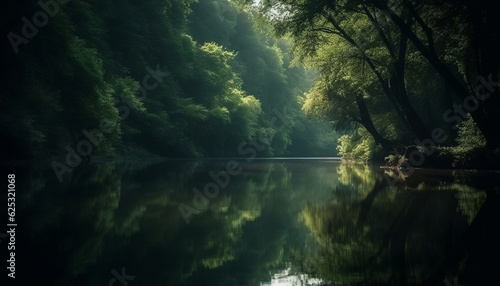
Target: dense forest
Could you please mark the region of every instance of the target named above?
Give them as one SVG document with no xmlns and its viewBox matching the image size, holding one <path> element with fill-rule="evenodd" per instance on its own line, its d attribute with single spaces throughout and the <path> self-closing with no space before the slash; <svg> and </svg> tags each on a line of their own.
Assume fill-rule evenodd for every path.
<svg viewBox="0 0 500 286">
<path fill-rule="evenodd" d="M 318 70 L 320 75 L 307 95 L 303 109 L 309 114 L 329 118 L 337 129 L 354 130 L 340 138 L 338 148 L 341 155 L 352 158 L 386 157 L 386 164 L 407 167 L 415 166 L 498 168 L 500 136 L 497 130 L 500 94 L 499 71 L 500 3 L 491 0 L 470 1 L 466 0 L 454 1 L 428 0 L 424 1 L 350 0 L 321 1 L 303 0 L 263 0 L 256 5 L 264 20 L 272 24 L 276 36 L 285 36 L 293 41 L 292 51 L 295 59 Z"/>
<path fill-rule="evenodd" d="M 385 160 L 388 165 L 407 166 L 498 168 L 500 136 L 497 130 L 499 103 L 499 3 L 492 0 L 470 1 L 418 1 L 352 0 L 318 1 L 266 0 L 260 1 L 238 0 L 64 1 L 46 0 L 2 3 L 0 26 L 3 34 L 0 83 L 2 136 L 4 143 L 3 159 L 49 159 L 61 170 L 94 156 L 112 156 L 132 158 L 168 157 L 172 158 L 241 156 L 252 145 L 258 156 L 333 156 L 338 154 L 347 159 Z"/>
<path fill-rule="evenodd" d="M 6 2 L 2 4 L 1 27 L 4 37 L 1 60 L 1 121 L 4 146 L 3 159 L 54 159 L 55 168 L 61 172 L 93 156 L 108 156 L 132 158 L 170 157 L 215 157 L 244 155 L 249 146 L 255 145 L 259 156 L 315 156 L 336 155 L 336 138 L 327 122 L 308 119 L 301 110 L 301 102 L 317 74 L 298 65 L 292 67 L 288 42 L 276 39 L 255 28 L 252 13 L 238 10 L 234 4 L 224 0 L 124 1 L 120 0 L 92 1 L 39 1 Z"/>
</svg>

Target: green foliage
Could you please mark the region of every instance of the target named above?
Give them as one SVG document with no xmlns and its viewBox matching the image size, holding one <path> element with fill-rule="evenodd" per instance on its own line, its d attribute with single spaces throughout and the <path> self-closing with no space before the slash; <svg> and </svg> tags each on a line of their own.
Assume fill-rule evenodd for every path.
<svg viewBox="0 0 500 286">
<path fill-rule="evenodd" d="M 476 124 L 470 116 L 467 120 L 463 121 L 458 131 L 458 136 L 456 140 L 458 147 L 463 149 L 465 151 L 469 151 L 474 149 L 481 148 L 485 147 L 486 143 L 484 138 Z"/>
<path fill-rule="evenodd" d="M 473 120 L 469 117 L 464 121 L 461 124 L 458 129 L 458 136 L 456 139 L 456 145 L 451 147 L 441 147 L 440 149 L 444 155 L 451 156 L 453 160 L 453 167 L 461 167 L 473 165 L 477 164 L 477 155 L 482 152 L 481 150 L 486 147 L 486 142 L 482 134 L 477 126 Z"/>
<path fill-rule="evenodd" d="M 376 154 L 380 153 L 381 147 L 376 145 L 373 139 L 364 128 L 360 127 L 354 134 L 348 135 L 350 134 L 342 135 L 338 140 L 338 147 L 337 145 L 338 154 L 342 156 L 344 159 L 353 160 L 359 160 L 366 161 L 374 158 Z"/>
<path fill-rule="evenodd" d="M 236 9 L 236 3 L 224 0 L 153 0 L 149 1 L 92 0 L 60 4 L 58 13 L 28 42 L 19 45 L 20 52 L 16 55 L 9 45 L 3 45 L 0 80 L 2 96 L 0 123 L 4 127 L 1 131 L 10 152 L 2 158 L 64 158 L 68 147 L 75 149 L 79 142 L 87 139 L 82 131 L 99 130 L 103 122 L 113 125 L 113 132 L 104 134 L 102 141 L 92 149 L 91 155 L 195 157 L 206 156 L 235 156 L 240 143 L 261 133 L 266 146 L 259 155 L 264 156 L 303 154 L 319 148 L 319 144 L 292 144 L 319 137 L 324 129 L 316 126 L 313 133 L 303 126 L 310 125 L 300 111 L 296 98 L 310 87 L 312 76 L 301 66 L 291 67 L 288 44 L 256 30 L 253 25 L 254 14 Z M 23 4 L 7 3 L 2 11 L 2 26 L 22 35 L 19 19 L 40 8 L 35 0 Z M 278 131 L 270 126 L 276 119 L 275 110 L 288 110 L 290 121 Z"/>
<path fill-rule="evenodd" d="M 289 53 L 290 45 L 283 40 L 273 39 L 270 35 L 262 32 L 271 28 L 263 22 L 258 32 L 254 27 L 255 15 L 238 10 L 232 2 L 223 0 L 202 0 L 192 6 L 193 12 L 190 16 L 190 32 L 196 41 L 207 44 L 214 43 L 224 46 L 228 49 L 235 51 L 234 56 L 228 63 L 239 76 L 242 82 L 241 89 L 255 97 L 260 103 L 262 112 L 259 116 L 253 132 L 242 132 L 246 134 L 254 134 L 259 130 L 266 147 L 262 152 L 262 156 L 297 155 L 312 155 L 321 156 L 332 152 L 323 153 L 318 150 L 324 151 L 329 148 L 324 146 L 325 140 L 321 141 L 321 137 L 329 127 L 325 125 L 316 124 L 304 117 L 296 98 L 308 89 L 315 75 L 307 71 L 301 66 L 292 66 L 292 59 Z M 277 132 L 268 126 L 276 115 L 274 110 L 282 111 L 285 106 L 291 115 L 286 126 Z M 281 122 L 276 121 L 275 125 L 279 127 Z M 305 126 L 312 127 L 308 130 Z"/>
<path fill-rule="evenodd" d="M 272 25 L 275 35 L 288 37 L 292 42 L 294 61 L 316 68 L 320 74 L 304 100 L 303 109 L 308 115 L 328 118 L 338 130 L 353 130 L 353 126 L 363 126 L 373 139 L 388 152 L 398 144 L 406 146 L 413 145 L 416 139 L 423 140 L 431 137 L 430 130 L 441 129 L 452 139 L 452 126 L 443 121 L 443 113 L 457 102 L 466 100 L 470 93 L 470 87 L 477 86 L 477 73 L 489 74 L 497 80 L 499 62 L 489 42 L 497 33 L 498 22 L 489 11 L 499 6 L 489 1 L 472 4 L 468 0 L 451 4 L 440 1 L 428 1 L 416 4 L 410 1 L 347 1 L 280 0 L 276 1 L 260 1 L 256 5 L 262 18 Z M 489 103 L 478 103 L 481 107 L 470 115 L 477 124 L 482 124 L 480 129 L 489 146 L 498 146 L 500 138 L 490 123 L 497 119 L 499 103 L 490 101 Z M 341 142 L 341 153 L 353 155 L 355 147 L 348 144 L 360 144 L 357 154 L 366 154 L 370 148 L 368 142 L 344 136 Z M 458 137 L 476 138 L 474 134 L 465 134 Z M 469 149 L 477 151 L 482 148 L 471 144 Z M 499 90 L 489 89 L 494 94 Z"/>
</svg>

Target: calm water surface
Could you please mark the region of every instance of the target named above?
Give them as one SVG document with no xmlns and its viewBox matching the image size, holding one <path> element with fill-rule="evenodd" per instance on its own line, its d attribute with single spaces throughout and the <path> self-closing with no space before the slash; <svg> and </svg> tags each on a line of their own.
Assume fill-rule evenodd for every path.
<svg viewBox="0 0 500 286">
<path fill-rule="evenodd" d="M 79 166 L 60 184 L 50 166 L 32 167 L 2 167 L 3 174 L 16 173 L 16 282 L 22 285 L 340 285 L 494 285 L 500 280 L 498 270 L 499 247 L 498 222 L 500 210 L 499 175 L 494 173 L 455 173 L 444 171 L 417 171 L 404 181 L 390 188 L 383 169 L 367 165 L 347 165 L 331 159 L 314 160 L 281 158 L 272 160 L 234 161 L 227 159 L 194 161 L 176 160 L 153 164 L 139 163 L 96 163 Z M 0 236 L 3 262 L 6 266 L 8 237 Z M 0 233 L 5 233 L 6 224 L 1 223 Z"/>
</svg>

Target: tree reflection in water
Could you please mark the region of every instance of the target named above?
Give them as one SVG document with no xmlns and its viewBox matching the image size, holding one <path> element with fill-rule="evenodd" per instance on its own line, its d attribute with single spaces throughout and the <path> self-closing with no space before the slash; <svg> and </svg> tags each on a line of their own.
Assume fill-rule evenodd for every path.
<svg viewBox="0 0 500 286">
<path fill-rule="evenodd" d="M 444 278 L 465 285 L 478 285 L 493 281 L 497 266 L 489 260 L 498 257 L 496 219 L 499 215 L 499 180 L 496 174 L 464 174 L 418 170 L 399 185 L 388 187 L 382 170 L 368 165 L 352 165 L 329 161 L 296 160 L 265 160 L 242 164 L 244 171 L 230 182 L 208 206 L 186 224 L 178 208 L 178 204 L 192 202 L 194 187 L 199 188 L 211 180 L 208 172 L 220 170 L 226 161 L 172 161 L 160 164 L 126 165 L 113 163 L 89 164 L 77 169 L 70 179 L 59 185 L 50 170 L 32 169 L 17 173 L 26 181 L 20 185 L 18 217 L 25 225 L 18 230 L 20 267 L 30 270 L 31 275 L 22 277 L 27 284 L 50 279 L 54 285 L 97 285 L 109 282 L 111 270 L 126 267 L 126 273 L 136 277 L 129 285 L 256 285 L 276 281 L 276 275 L 287 271 L 280 281 L 299 284 L 390 285 L 442 285 Z M 54 263 L 46 263 L 48 256 Z"/>
<path fill-rule="evenodd" d="M 370 285 L 442 285 L 445 278 L 451 281 L 456 278 L 461 284 L 474 285 L 494 281 L 495 268 L 488 258 L 494 261 L 498 248 L 494 233 L 499 203 L 498 174 L 473 175 L 427 171 L 418 171 L 399 186 L 389 188 L 380 173 L 366 166 L 344 164 L 338 167 L 340 185 L 335 188 L 333 198 L 329 201 L 308 204 L 301 213 L 303 220 L 314 238 L 318 248 L 297 255 L 296 260 L 303 270 L 328 281 L 356 285 L 366 283 Z"/>
</svg>

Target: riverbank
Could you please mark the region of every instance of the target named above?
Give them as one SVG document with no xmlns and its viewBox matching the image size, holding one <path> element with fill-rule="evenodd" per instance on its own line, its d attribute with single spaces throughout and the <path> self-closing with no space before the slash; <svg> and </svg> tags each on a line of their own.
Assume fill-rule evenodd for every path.
<svg viewBox="0 0 500 286">
<path fill-rule="evenodd" d="M 430 149 L 426 149 L 420 146 L 406 146 L 403 152 L 399 152 L 395 151 L 387 155 L 384 159 L 384 163 L 383 167 L 401 169 L 425 168 L 430 169 L 474 170 L 500 170 L 500 150 L 488 147 L 467 150 L 454 147 L 438 147 Z"/>
</svg>

